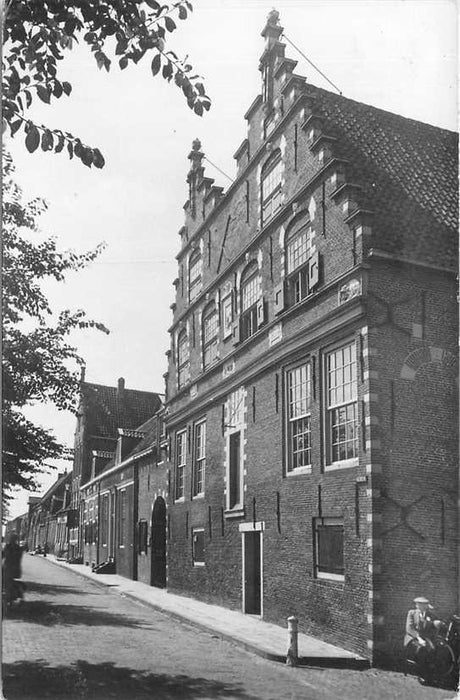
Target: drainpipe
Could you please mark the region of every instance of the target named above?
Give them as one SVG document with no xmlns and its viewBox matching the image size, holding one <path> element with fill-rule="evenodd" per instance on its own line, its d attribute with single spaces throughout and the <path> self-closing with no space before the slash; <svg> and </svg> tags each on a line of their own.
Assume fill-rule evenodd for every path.
<svg viewBox="0 0 460 700">
<path fill-rule="evenodd" d="M 137 460 L 133 466 L 133 514 L 132 531 L 133 535 L 132 539 L 133 545 L 133 580 L 138 581 L 138 530 L 137 525 L 138 521 L 139 503 L 138 505 L 139 495 L 139 463 Z"/>
</svg>

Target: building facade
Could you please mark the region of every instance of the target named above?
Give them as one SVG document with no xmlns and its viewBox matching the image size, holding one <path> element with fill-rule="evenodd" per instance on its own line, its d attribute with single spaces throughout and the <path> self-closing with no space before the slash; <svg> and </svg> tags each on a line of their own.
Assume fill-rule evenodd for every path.
<svg viewBox="0 0 460 700">
<path fill-rule="evenodd" d="M 72 476 L 72 489 L 71 508 L 67 515 L 69 534 L 69 559 L 83 560 L 83 546 L 85 539 L 83 504 L 81 498 L 81 487 L 98 476 L 111 460 L 115 457 L 120 428 L 131 432 L 153 416 L 162 404 L 162 396 L 156 393 L 125 388 L 125 379 L 120 378 L 116 387 L 108 386 L 86 382 L 83 374 L 81 383 L 80 398 L 74 444 L 74 458 Z"/>
<path fill-rule="evenodd" d="M 193 142 L 187 179 L 189 191 L 181 237 L 166 386 L 167 431 L 171 445 L 172 474 L 168 513 L 168 588 L 283 624 L 289 615 L 298 616 L 301 630 L 358 652 L 377 664 L 400 654 L 405 613 L 415 594 L 428 595 L 446 613 L 458 607 L 458 422 L 456 373 L 457 307 L 457 135 L 365 105 L 316 87 L 294 72 L 296 62 L 286 57 L 277 12 L 271 12 L 263 31 L 265 46 L 260 62 L 263 89 L 247 111 L 248 135 L 235 154 L 238 176 L 225 193 L 205 174 L 200 141 Z"/>
</svg>

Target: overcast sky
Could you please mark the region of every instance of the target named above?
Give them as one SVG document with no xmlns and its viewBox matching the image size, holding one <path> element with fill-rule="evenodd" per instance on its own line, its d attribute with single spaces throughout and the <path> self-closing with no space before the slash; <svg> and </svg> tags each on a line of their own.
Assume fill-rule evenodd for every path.
<svg viewBox="0 0 460 700">
<path fill-rule="evenodd" d="M 97 332 L 83 332 L 74 339 L 87 364 L 86 380 L 113 386 L 122 375 L 127 387 L 163 392 L 163 373 L 167 370 L 165 353 L 169 345 L 167 329 L 172 320 L 173 280 L 177 273 L 175 259 L 179 246 L 178 232 L 184 221 L 182 208 L 187 196 L 186 177 L 192 140 L 200 137 L 205 155 L 232 179 L 235 175 L 233 154 L 247 134 L 244 113 L 260 90 L 259 58 L 263 50 L 262 30 L 272 3 L 259 0 L 195 0 L 193 15 L 172 34 L 169 48 L 188 58 L 205 80 L 206 90 L 212 100 L 212 110 L 201 119 L 190 111 L 179 89 L 150 74 L 150 59 L 121 72 L 115 67 L 109 74 L 98 70 L 89 52 L 76 48 L 61 65 L 61 77 L 73 83 L 72 96 L 52 102 L 52 106 L 37 104 L 30 113 L 42 123 L 72 132 L 90 145 L 98 146 L 107 160 L 104 170 L 89 170 L 77 160 L 69 161 L 65 154 L 28 154 L 19 137 L 8 144 L 16 164 L 16 178 L 28 197 L 42 196 L 50 206 L 40 223 L 44 233 L 57 236 L 61 247 L 84 251 L 106 240 L 108 248 L 88 270 L 71 275 L 66 283 L 47 287 L 56 308 L 84 308 L 90 316 L 105 323 L 111 330 L 109 337 Z M 275 4 L 287 37 L 341 89 L 344 96 L 447 129 L 457 130 L 457 3 L 453 0 L 279 0 Z M 66 445 L 73 445 L 74 417 L 36 406 L 33 418 L 52 430 Z M 317 86 L 333 89 L 288 43 L 286 55 L 299 61 L 296 71 Z M 206 163 L 206 174 L 226 188 L 230 181 Z M 12 508 L 13 516 L 25 511 L 28 494 L 19 494 Z M 57 478 L 55 472 L 43 479 L 44 490 Z"/>
</svg>

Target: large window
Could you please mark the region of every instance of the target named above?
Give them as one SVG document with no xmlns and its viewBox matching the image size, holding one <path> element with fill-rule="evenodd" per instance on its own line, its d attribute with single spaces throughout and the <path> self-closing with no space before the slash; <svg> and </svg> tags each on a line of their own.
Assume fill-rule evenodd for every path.
<svg viewBox="0 0 460 700">
<path fill-rule="evenodd" d="M 206 308 L 203 314 L 203 361 L 205 369 L 212 365 L 218 358 L 218 315 L 214 303 Z"/>
<path fill-rule="evenodd" d="M 127 507 L 127 495 L 126 490 L 119 491 L 119 535 L 118 542 L 119 546 L 124 546 L 126 542 L 126 529 Z"/>
<path fill-rule="evenodd" d="M 229 434 L 229 461 L 228 484 L 228 507 L 231 509 L 242 505 L 243 500 L 242 495 L 241 470 L 241 433 L 240 431 Z"/>
<path fill-rule="evenodd" d="M 331 465 L 349 461 L 358 457 L 358 422 L 356 344 L 352 342 L 327 354 L 326 359 L 327 445 L 327 462 Z"/>
<path fill-rule="evenodd" d="M 271 218 L 281 205 L 281 194 L 282 166 L 281 153 L 279 150 L 274 153 L 263 167 L 261 175 L 262 220 L 263 225 Z"/>
<path fill-rule="evenodd" d="M 180 332 L 178 339 L 177 350 L 178 380 L 178 387 L 181 388 L 190 380 L 190 362 L 188 338 L 186 330 L 185 329 Z"/>
<path fill-rule="evenodd" d="M 182 431 L 176 435 L 175 473 L 175 500 L 184 499 L 184 486 L 186 462 L 186 431 Z"/>
<path fill-rule="evenodd" d="M 310 363 L 307 362 L 287 371 L 287 447 L 287 471 L 292 472 L 299 469 L 311 469 L 311 368 Z"/>
<path fill-rule="evenodd" d="M 205 562 L 204 555 L 204 528 L 192 528 L 192 560 L 194 566 L 204 566 Z"/>
<path fill-rule="evenodd" d="M 343 520 L 340 518 L 330 518 L 322 517 L 314 519 L 315 557 L 315 576 L 318 578 L 327 578 L 335 580 L 344 580 L 344 535 Z"/>
<path fill-rule="evenodd" d="M 109 509 L 109 494 L 102 494 L 101 509 L 101 546 L 107 546 L 108 542 L 108 531 Z"/>
<path fill-rule="evenodd" d="M 256 332 L 258 327 L 258 313 L 257 309 L 260 296 L 259 291 L 259 283 L 258 268 L 255 263 L 246 270 L 241 283 L 241 323 L 240 328 L 241 340 L 245 340 Z"/>
<path fill-rule="evenodd" d="M 206 421 L 202 421 L 194 425 L 194 448 L 193 471 L 193 497 L 204 493 L 205 466 L 206 466 Z"/>
<path fill-rule="evenodd" d="M 297 303 L 307 296 L 311 290 L 311 286 L 309 282 L 309 264 L 312 254 L 312 229 L 308 226 L 305 226 L 293 232 L 288 238 L 286 251 L 287 255 L 287 277 L 289 292 L 289 299 L 290 303 Z"/>
<path fill-rule="evenodd" d="M 189 301 L 191 302 L 197 297 L 201 290 L 202 286 L 202 258 L 200 250 L 196 250 L 191 254 L 189 262 Z"/>
</svg>

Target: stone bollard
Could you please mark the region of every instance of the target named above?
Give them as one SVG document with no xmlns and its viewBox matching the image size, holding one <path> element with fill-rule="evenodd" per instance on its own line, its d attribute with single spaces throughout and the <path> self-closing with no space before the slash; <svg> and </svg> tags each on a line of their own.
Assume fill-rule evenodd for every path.
<svg viewBox="0 0 460 700">
<path fill-rule="evenodd" d="M 289 642 L 289 646 L 286 659 L 286 664 L 292 666 L 298 666 L 298 619 L 294 616 L 290 616 L 287 621 L 288 622 Z"/>
</svg>

